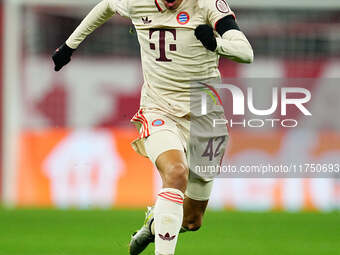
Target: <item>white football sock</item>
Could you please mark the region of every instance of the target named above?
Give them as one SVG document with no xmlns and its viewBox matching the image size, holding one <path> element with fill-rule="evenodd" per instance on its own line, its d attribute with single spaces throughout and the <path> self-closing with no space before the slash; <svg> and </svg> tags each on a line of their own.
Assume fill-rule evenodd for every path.
<svg viewBox="0 0 340 255">
<path fill-rule="evenodd" d="M 171 255 L 175 253 L 175 251 L 178 235 L 181 228 L 182 223 L 183 219 L 183 204 L 184 194 L 180 190 L 171 188 L 163 188 L 158 194 L 154 210 L 154 215 L 155 243 L 155 255 Z"/>
<path fill-rule="evenodd" d="M 154 236 L 155 234 L 154 223 L 154 219 L 151 224 L 151 232 Z M 186 229 L 188 228 L 182 226 L 179 233 L 184 233 L 190 230 Z"/>
</svg>

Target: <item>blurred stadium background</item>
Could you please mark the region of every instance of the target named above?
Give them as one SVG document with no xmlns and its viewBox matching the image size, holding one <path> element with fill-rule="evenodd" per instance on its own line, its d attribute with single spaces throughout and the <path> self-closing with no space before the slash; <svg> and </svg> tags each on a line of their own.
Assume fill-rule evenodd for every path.
<svg viewBox="0 0 340 255">
<path fill-rule="evenodd" d="M 0 109 L 1 147 L 0 192 L 2 205 L 6 208 L 36 207 L 41 208 L 116 208 L 112 211 L 41 211 L 37 214 L 29 210 L 0 210 L 0 228 L 9 230 L 1 232 L 0 254 L 123 254 L 126 236 L 117 238 L 121 231 L 133 230 L 141 221 L 143 216 L 139 208 L 152 204 L 160 183 L 152 164 L 135 153 L 129 145 L 138 134 L 129 121 L 138 108 L 142 76 L 137 39 L 129 20 L 116 16 L 90 36 L 77 51 L 70 65 L 55 74 L 50 57 L 56 47 L 63 43 L 85 15 L 98 0 L 8 0 L 0 2 L 0 95 L 2 102 Z M 284 81 L 293 78 L 311 78 L 310 89 L 314 98 L 327 97 L 327 102 L 314 100 L 310 107 L 318 106 L 330 124 L 308 134 L 290 129 L 263 133 L 234 128 L 226 160 L 249 162 L 260 154 L 263 161 L 274 162 L 290 153 L 296 155 L 306 162 L 330 161 L 340 163 L 340 117 L 340 88 L 330 91 L 321 81 L 327 79 L 340 80 L 340 0 L 271 0 L 228 0 L 236 14 L 240 25 L 254 47 L 255 61 L 252 65 L 241 65 L 221 58 L 220 68 L 223 78 L 277 78 Z M 340 208 L 340 182 L 335 177 L 324 179 L 219 179 L 214 189 L 210 205 L 211 209 L 236 210 L 232 213 L 216 212 L 208 214 L 207 223 L 213 226 L 199 233 L 210 244 L 191 253 L 197 246 L 189 237 L 185 237 L 187 244 L 179 247 L 180 254 L 205 254 L 216 249 L 215 241 L 221 242 L 231 254 L 248 254 L 250 248 L 256 254 L 339 254 L 339 214 L 329 213 Z M 266 212 L 259 214 L 238 213 L 244 211 L 320 211 L 325 213 L 305 214 L 273 214 Z M 224 230 L 230 231 L 229 239 L 224 245 L 223 230 L 217 230 L 220 223 L 214 219 L 221 219 Z M 63 237 L 71 238 L 59 251 L 53 245 Z M 51 237 L 33 229 L 43 223 Z M 111 242 L 112 233 L 116 238 L 114 253 L 107 242 Z M 241 238 L 256 238 L 245 246 Z M 43 243 L 32 243 L 33 238 L 45 238 Z M 16 246 L 16 238 L 22 238 L 22 247 Z M 226 254 L 224 249 L 216 250 L 216 254 Z M 87 236 L 87 223 L 93 231 Z"/>
</svg>

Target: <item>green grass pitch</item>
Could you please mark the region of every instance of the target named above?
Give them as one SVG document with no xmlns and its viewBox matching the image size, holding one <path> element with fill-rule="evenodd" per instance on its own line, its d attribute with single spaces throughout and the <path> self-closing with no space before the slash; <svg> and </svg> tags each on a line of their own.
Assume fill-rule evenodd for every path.
<svg viewBox="0 0 340 255">
<path fill-rule="evenodd" d="M 261 255 L 340 255 L 340 212 L 325 213 L 249 213 L 218 211 L 207 211 L 203 226 L 198 232 L 181 234 L 177 248 L 176 255 Z M 142 224 L 144 217 L 143 210 L 85 210 L 81 211 L 71 210 L 8 210 L 0 209 L 0 255 L 114 255 L 127 254 L 127 246 L 130 234 Z M 143 254 L 153 254 L 153 244 Z"/>
</svg>

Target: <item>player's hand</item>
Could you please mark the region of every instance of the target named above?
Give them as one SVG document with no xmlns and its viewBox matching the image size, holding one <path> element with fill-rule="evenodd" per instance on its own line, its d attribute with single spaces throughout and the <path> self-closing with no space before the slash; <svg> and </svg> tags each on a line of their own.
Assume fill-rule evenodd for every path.
<svg viewBox="0 0 340 255">
<path fill-rule="evenodd" d="M 59 71 L 63 66 L 70 62 L 72 54 L 75 50 L 67 46 L 66 43 L 64 43 L 58 48 L 57 48 L 52 56 L 53 61 L 55 65 L 54 69 L 55 71 Z"/>
<path fill-rule="evenodd" d="M 215 36 L 213 30 L 210 26 L 205 24 L 206 25 L 199 25 L 195 30 L 195 35 L 197 39 L 201 41 L 204 47 L 211 51 L 215 51 L 217 46 L 217 44 Z"/>
</svg>

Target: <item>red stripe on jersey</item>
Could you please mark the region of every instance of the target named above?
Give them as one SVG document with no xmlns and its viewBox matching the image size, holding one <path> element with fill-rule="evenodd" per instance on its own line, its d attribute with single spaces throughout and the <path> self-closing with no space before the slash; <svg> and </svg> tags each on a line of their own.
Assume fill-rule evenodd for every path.
<svg viewBox="0 0 340 255">
<path fill-rule="evenodd" d="M 143 135 L 144 131 L 145 133 L 145 127 L 144 122 L 136 117 L 132 120 L 138 122 L 142 124 L 140 132 L 141 134 L 140 136 L 142 139 Z"/>
<path fill-rule="evenodd" d="M 163 11 L 159 4 L 158 5 L 158 1 L 156 0 L 155 0 L 155 4 L 159 12 L 162 12 Z"/>
<path fill-rule="evenodd" d="M 142 124 L 142 129 L 140 130 L 141 136 L 139 137 L 144 138 L 145 138 L 149 136 L 150 135 L 149 126 L 148 122 L 145 116 L 143 115 L 142 110 L 141 108 L 134 116 L 132 119 L 132 121 L 134 121 L 138 122 Z"/>
<path fill-rule="evenodd" d="M 142 118 L 137 116 L 136 119 L 136 121 L 140 122 L 142 124 L 141 137 L 142 138 L 146 137 L 145 136 L 146 125 L 143 119 Z"/>
<path fill-rule="evenodd" d="M 142 124 L 142 128 L 140 132 L 141 134 L 140 138 L 141 136 L 141 138 L 145 138 L 146 129 L 146 127 L 147 129 L 146 124 L 144 120 L 139 114 L 138 111 L 132 119 L 134 121 L 138 122 Z"/>
<path fill-rule="evenodd" d="M 145 120 L 146 126 L 146 137 L 148 137 L 150 135 L 149 130 L 149 126 L 148 122 L 146 118 L 143 114 L 143 112 L 141 108 L 140 113 L 141 117 Z"/>
</svg>

